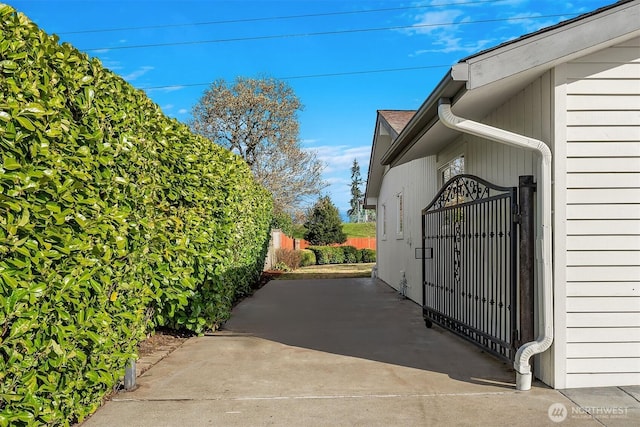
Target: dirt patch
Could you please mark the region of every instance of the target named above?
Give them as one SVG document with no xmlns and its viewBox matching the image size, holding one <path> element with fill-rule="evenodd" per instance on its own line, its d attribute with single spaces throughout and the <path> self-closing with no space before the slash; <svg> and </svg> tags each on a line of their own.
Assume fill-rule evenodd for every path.
<svg viewBox="0 0 640 427">
<path fill-rule="evenodd" d="M 170 347 L 175 348 L 181 344 L 193 334 L 187 331 L 176 331 L 168 329 L 160 328 L 154 334 L 138 344 L 138 356 L 141 358 L 154 352 L 158 349 Z"/>
</svg>

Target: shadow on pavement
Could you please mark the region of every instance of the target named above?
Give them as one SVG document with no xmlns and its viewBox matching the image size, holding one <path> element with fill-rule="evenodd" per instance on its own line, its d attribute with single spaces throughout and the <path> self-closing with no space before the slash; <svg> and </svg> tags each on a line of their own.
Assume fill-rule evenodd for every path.
<svg viewBox="0 0 640 427">
<path fill-rule="evenodd" d="M 231 318 L 223 327 L 225 334 L 246 334 L 288 345 L 446 374 L 452 379 L 477 384 L 483 384 L 514 389 L 515 375 L 511 366 L 485 353 L 479 348 L 440 328 L 427 329 L 424 324 L 419 306 L 410 300 L 402 298 L 396 291 L 380 280 L 365 278 L 339 279 L 295 280 L 274 280 L 238 305 L 234 310 Z"/>
</svg>

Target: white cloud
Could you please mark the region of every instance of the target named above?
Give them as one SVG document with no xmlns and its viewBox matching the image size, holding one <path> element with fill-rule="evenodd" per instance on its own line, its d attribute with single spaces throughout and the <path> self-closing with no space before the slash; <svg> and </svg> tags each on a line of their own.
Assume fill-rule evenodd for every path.
<svg viewBox="0 0 640 427">
<path fill-rule="evenodd" d="M 130 82 L 135 80 L 153 70 L 155 68 L 152 66 L 144 66 L 128 74 L 122 76 L 123 78 L 124 79 Z"/>
<path fill-rule="evenodd" d="M 174 105 L 172 104 L 167 104 L 161 108 L 164 110 L 172 110 L 174 107 Z"/>
<path fill-rule="evenodd" d="M 184 114 L 188 113 L 188 110 L 183 108 L 181 109 L 179 109 L 178 112 L 180 114 Z"/>
<path fill-rule="evenodd" d="M 350 169 L 353 163 L 354 157 L 358 161 L 361 170 L 361 174 L 368 169 L 369 160 L 371 148 L 369 145 L 356 147 L 341 146 L 325 146 L 313 147 L 318 154 L 318 158 L 326 164 L 325 173 L 328 174 L 337 171 L 346 171 L 350 173 Z"/>
<path fill-rule="evenodd" d="M 481 3 L 474 4 L 464 0 L 457 1 L 451 5 L 451 9 L 437 10 L 431 9 L 427 12 L 414 15 L 411 19 L 414 23 L 412 27 L 402 31 L 410 36 L 428 36 L 425 40 L 425 48 L 415 51 L 410 57 L 433 53 L 449 53 L 460 52 L 464 54 L 472 54 L 503 41 L 504 37 L 500 36 L 503 26 L 494 26 L 491 30 L 484 33 L 485 38 L 477 39 L 473 29 L 474 25 L 459 25 L 478 20 L 500 18 L 506 15 L 512 18 L 523 18 L 531 16 L 535 19 L 514 19 L 507 22 L 511 33 L 514 26 L 521 26 L 524 34 L 555 23 L 547 20 L 543 21 L 534 18 L 541 13 L 524 13 L 516 15 L 511 15 L 512 10 L 522 10 L 523 4 L 526 0 L 503 0 L 488 5 Z M 430 2 L 433 6 L 442 5 L 441 0 Z"/>
<path fill-rule="evenodd" d="M 493 40 L 474 40 L 470 41 L 461 36 L 462 31 L 459 25 L 452 24 L 471 21 L 471 17 L 462 10 L 458 9 L 450 9 L 441 11 L 421 13 L 417 15 L 413 18 L 416 22 L 412 28 L 405 30 L 405 33 L 418 36 L 428 36 L 429 40 L 424 40 L 429 47 L 425 49 L 420 49 L 409 56 L 412 57 L 430 53 L 450 53 L 454 52 L 473 53 L 478 51 L 490 44 Z"/>
<path fill-rule="evenodd" d="M 429 49 L 422 49 L 415 52 L 409 56 L 418 56 L 430 53 L 444 53 L 459 52 L 474 53 L 482 50 L 483 49 L 496 43 L 495 39 L 474 40 L 474 41 L 465 43 L 462 38 L 441 38 L 433 43 L 433 48 Z"/>
<path fill-rule="evenodd" d="M 447 10 L 434 12 L 428 12 L 417 15 L 414 19 L 416 21 L 410 29 L 404 30 L 411 34 L 431 34 L 435 32 L 441 31 L 446 27 L 442 24 L 450 24 L 456 21 L 457 18 L 464 14 L 462 10 L 451 9 Z M 447 31 L 454 31 L 455 26 L 446 25 Z"/>
<path fill-rule="evenodd" d="M 348 179 L 341 177 L 329 177 L 325 179 L 326 183 L 330 186 L 341 186 L 345 185 L 345 186 L 350 184 L 350 182 Z"/>
<path fill-rule="evenodd" d="M 186 86 L 175 85 L 174 86 L 170 86 L 146 89 L 147 92 L 159 92 L 168 93 L 184 89 L 185 87 Z"/>
</svg>

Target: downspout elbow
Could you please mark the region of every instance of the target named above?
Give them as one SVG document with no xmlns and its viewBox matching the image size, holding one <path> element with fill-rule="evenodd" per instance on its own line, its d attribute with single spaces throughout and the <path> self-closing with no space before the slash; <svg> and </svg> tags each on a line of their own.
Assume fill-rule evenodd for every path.
<svg viewBox="0 0 640 427">
<path fill-rule="evenodd" d="M 544 142 L 508 131 L 456 116 L 451 110 L 451 100 L 442 98 L 439 102 L 438 109 L 438 115 L 442 124 L 452 129 L 508 145 L 535 151 L 540 155 L 541 175 L 540 179 L 542 202 L 542 240 L 541 244 L 542 252 L 542 283 L 539 290 L 539 299 L 542 303 L 542 307 L 539 328 L 539 335 L 536 340 L 522 345 L 515 354 L 514 367 L 517 373 L 516 386 L 517 390 L 527 390 L 531 389 L 532 375 L 530 361 L 531 357 L 547 350 L 553 342 L 553 300 L 552 296 L 553 282 L 552 274 L 551 217 L 551 168 L 552 154 L 550 149 Z"/>
</svg>

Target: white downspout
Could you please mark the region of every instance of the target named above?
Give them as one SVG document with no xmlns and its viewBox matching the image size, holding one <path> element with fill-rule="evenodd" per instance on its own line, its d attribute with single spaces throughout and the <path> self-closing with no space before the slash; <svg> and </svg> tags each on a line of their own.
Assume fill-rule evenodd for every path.
<svg viewBox="0 0 640 427">
<path fill-rule="evenodd" d="M 455 130 L 512 146 L 533 150 L 540 154 L 541 175 L 539 182 L 541 187 L 542 207 L 542 259 L 543 267 L 542 282 L 539 286 L 538 293 L 542 306 L 542 315 L 538 317 L 538 338 L 534 341 L 523 344 L 518 350 L 515 357 L 514 368 L 517 372 L 516 385 L 517 390 L 527 390 L 531 388 L 532 377 L 531 366 L 529 360 L 533 355 L 546 351 L 550 346 L 553 340 L 552 256 L 551 229 L 552 220 L 551 213 L 551 163 L 552 155 L 548 146 L 541 141 L 491 126 L 455 116 L 451 110 L 450 100 L 445 98 L 439 100 L 438 113 L 440 121 L 446 126 Z"/>
</svg>

